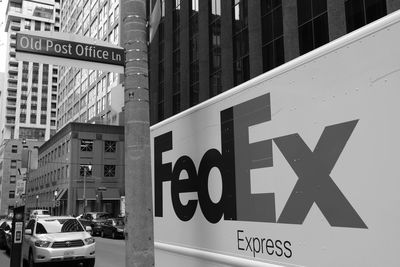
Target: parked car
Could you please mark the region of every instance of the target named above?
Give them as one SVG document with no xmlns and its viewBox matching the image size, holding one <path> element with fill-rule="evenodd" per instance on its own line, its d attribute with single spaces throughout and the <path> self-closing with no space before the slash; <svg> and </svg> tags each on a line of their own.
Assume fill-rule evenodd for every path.
<svg viewBox="0 0 400 267">
<path fill-rule="evenodd" d="M 112 217 L 110 213 L 104 212 L 87 212 L 81 216 L 80 221 L 84 226 L 90 226 L 92 229 L 92 234 L 93 236 L 102 234 L 101 233 L 101 225 L 108 219 Z"/>
<path fill-rule="evenodd" d="M 123 218 L 113 218 L 111 219 L 107 219 L 101 226 L 101 237 L 110 236 L 114 239 L 119 237 L 124 239 L 125 235 L 125 223 Z"/>
<path fill-rule="evenodd" d="M 5 247 L 6 252 L 10 253 L 11 255 L 12 241 L 12 233 L 11 228 L 8 232 L 7 230 L 5 234 L 6 236 L 6 249 Z"/>
<path fill-rule="evenodd" d="M 6 237 L 6 233 L 10 231 L 11 231 L 11 225 L 12 221 L 10 220 L 5 220 L 0 226 L 0 249 L 5 249 L 7 248 Z"/>
<path fill-rule="evenodd" d="M 37 210 L 33 210 L 30 212 L 30 216 L 29 219 L 33 219 L 34 217 L 41 216 L 50 216 L 50 214 L 49 210 L 43 209 L 35 209 Z"/>
<path fill-rule="evenodd" d="M 47 217 L 39 217 L 31 219 L 28 223 L 25 230 L 25 234 L 22 246 L 22 254 L 23 260 L 28 262 L 29 266 L 37 266 L 37 264 L 49 262 L 68 262 L 68 265 L 73 262 L 78 263 L 83 263 L 83 266 L 92 267 L 95 265 L 95 240 L 87 231 L 89 227 L 85 229 L 82 225 L 76 218 L 69 216 L 49 216 Z"/>
</svg>

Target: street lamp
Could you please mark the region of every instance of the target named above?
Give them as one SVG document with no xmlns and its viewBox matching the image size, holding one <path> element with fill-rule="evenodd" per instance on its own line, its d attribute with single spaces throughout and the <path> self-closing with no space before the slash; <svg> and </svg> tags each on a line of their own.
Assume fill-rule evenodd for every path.
<svg viewBox="0 0 400 267">
<path fill-rule="evenodd" d="M 38 209 L 38 205 L 39 195 L 36 195 L 36 209 Z"/>
</svg>

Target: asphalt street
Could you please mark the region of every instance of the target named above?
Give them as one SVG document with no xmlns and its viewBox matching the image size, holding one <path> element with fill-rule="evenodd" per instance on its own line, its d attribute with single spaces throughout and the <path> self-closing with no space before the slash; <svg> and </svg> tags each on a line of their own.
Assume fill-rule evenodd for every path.
<svg viewBox="0 0 400 267">
<path fill-rule="evenodd" d="M 108 238 L 95 237 L 96 241 L 96 262 L 95 267 L 125 267 L 125 241 L 122 239 L 116 239 L 116 240 Z M 8 254 L 4 250 L 0 250 L 0 267 L 6 267 L 10 266 L 10 258 Z M 55 267 L 61 266 L 58 262 Z M 49 264 L 45 266 L 50 266 Z"/>
</svg>

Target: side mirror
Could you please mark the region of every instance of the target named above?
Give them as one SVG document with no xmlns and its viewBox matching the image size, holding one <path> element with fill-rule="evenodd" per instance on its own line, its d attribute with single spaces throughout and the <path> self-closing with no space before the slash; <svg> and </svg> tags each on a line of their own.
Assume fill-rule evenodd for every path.
<svg viewBox="0 0 400 267">
<path fill-rule="evenodd" d="M 30 229 L 25 229 L 25 234 L 28 235 L 32 235 L 32 230 Z"/>
</svg>

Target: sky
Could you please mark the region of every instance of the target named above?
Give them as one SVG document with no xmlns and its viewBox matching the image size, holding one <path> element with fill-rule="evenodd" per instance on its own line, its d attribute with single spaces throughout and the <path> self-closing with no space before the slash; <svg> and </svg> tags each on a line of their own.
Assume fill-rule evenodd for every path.
<svg viewBox="0 0 400 267">
<path fill-rule="evenodd" d="M 6 48 L 7 40 L 7 35 L 4 30 L 5 22 L 5 14 L 8 0 L 4 0 L 0 2 L 0 72 L 5 72 L 6 62 L 6 52 L 7 46 Z"/>
</svg>

